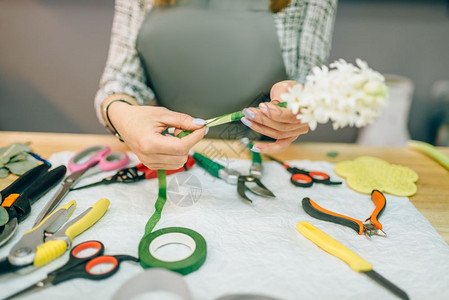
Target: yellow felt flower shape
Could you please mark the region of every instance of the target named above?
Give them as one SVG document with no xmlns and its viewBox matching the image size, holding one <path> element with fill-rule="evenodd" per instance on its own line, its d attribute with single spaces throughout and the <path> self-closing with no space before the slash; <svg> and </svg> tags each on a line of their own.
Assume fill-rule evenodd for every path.
<svg viewBox="0 0 449 300">
<path fill-rule="evenodd" d="M 350 161 L 345 161 L 335 164 L 335 172 L 340 176 L 346 178 L 347 184 L 350 188 L 360 193 L 369 194 L 375 189 L 394 195 L 401 196 L 411 196 L 415 194 L 417 190 L 417 187 L 415 183 L 418 179 L 418 174 L 409 168 L 404 166 L 391 164 L 381 159 L 367 156 L 362 156 Z"/>
</svg>

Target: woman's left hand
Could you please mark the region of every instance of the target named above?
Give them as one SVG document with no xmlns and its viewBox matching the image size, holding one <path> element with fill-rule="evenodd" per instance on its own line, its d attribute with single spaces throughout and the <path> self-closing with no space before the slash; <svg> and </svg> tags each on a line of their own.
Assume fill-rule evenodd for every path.
<svg viewBox="0 0 449 300">
<path fill-rule="evenodd" d="M 271 89 L 270 94 L 271 102 L 265 102 L 260 104 L 258 109 L 252 107 L 243 109 L 245 117 L 241 119 L 242 123 L 257 132 L 277 140 L 272 143 L 255 143 L 252 151 L 266 153 L 283 152 L 293 141 L 297 139 L 299 135 L 307 133 L 309 129 L 308 124 L 304 124 L 288 109 L 277 106 L 276 103 L 282 102 L 280 97 L 282 93 L 288 92 L 288 88 L 299 83 L 289 80 L 276 83 Z"/>
</svg>

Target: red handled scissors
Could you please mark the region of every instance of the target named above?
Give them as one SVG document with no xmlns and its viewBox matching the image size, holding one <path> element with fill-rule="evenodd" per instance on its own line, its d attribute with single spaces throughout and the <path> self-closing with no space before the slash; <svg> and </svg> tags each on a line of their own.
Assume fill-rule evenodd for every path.
<svg viewBox="0 0 449 300">
<path fill-rule="evenodd" d="M 105 172 L 119 169 L 124 167 L 129 163 L 129 158 L 125 152 L 111 152 L 110 148 L 106 146 L 94 146 L 85 149 L 75 154 L 70 160 L 68 164 L 68 168 L 71 174 L 64 179 L 58 191 L 55 195 L 46 205 L 37 218 L 33 226 L 36 227 L 48 215 L 55 209 L 70 190 L 80 179 L 84 174 L 84 177 L 90 176 L 101 172 Z"/>
<path fill-rule="evenodd" d="M 61 267 L 48 274 L 46 278 L 4 299 L 10 299 L 47 288 L 47 287 L 58 284 L 71 279 L 78 278 L 84 278 L 92 280 L 101 280 L 109 277 L 113 275 L 119 270 L 119 266 L 122 261 L 129 261 L 140 262 L 137 258 L 126 255 L 104 255 L 104 245 L 99 241 L 86 241 L 75 246 L 71 251 L 69 261 Z"/>
<path fill-rule="evenodd" d="M 268 157 L 272 160 L 277 162 L 285 167 L 292 175 L 290 180 L 295 186 L 302 187 L 311 187 L 314 183 L 318 183 L 328 185 L 338 185 L 343 183 L 341 182 L 335 182 L 330 180 L 330 176 L 324 172 L 316 171 L 308 171 L 294 167 L 292 167 L 286 163 L 278 160 L 273 157 L 266 155 Z"/>
<path fill-rule="evenodd" d="M 142 163 L 135 166 L 119 170 L 116 174 L 107 177 L 97 182 L 78 187 L 72 188 L 69 190 L 78 190 L 100 185 L 106 185 L 116 183 L 132 183 L 147 179 L 157 178 L 157 170 L 148 168 Z M 188 156 L 188 160 L 183 167 L 173 170 L 166 170 L 166 175 L 168 175 L 180 172 L 186 171 L 192 168 L 195 163 L 195 161 L 192 156 Z"/>
</svg>

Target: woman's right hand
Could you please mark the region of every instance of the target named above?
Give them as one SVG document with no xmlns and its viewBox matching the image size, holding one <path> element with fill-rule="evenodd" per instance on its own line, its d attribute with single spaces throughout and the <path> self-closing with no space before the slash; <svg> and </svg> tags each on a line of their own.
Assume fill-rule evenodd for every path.
<svg viewBox="0 0 449 300">
<path fill-rule="evenodd" d="M 127 145 L 137 156 L 141 162 L 151 169 L 176 169 L 181 167 L 186 163 L 189 151 L 195 144 L 201 140 L 206 133 L 207 127 L 203 126 L 206 122 L 201 119 L 195 119 L 186 114 L 171 111 L 163 107 L 151 106 L 134 106 L 121 102 L 115 102 L 110 105 L 108 113 L 111 121 L 118 132 Z M 171 135 L 161 135 L 168 127 L 173 127 L 179 130 L 192 130 L 193 133 L 182 138 L 178 138 Z"/>
</svg>

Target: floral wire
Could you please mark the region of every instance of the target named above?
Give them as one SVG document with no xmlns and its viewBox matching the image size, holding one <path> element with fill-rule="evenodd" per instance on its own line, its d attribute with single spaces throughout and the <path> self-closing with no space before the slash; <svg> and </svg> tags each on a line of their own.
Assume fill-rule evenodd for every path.
<svg viewBox="0 0 449 300">
<path fill-rule="evenodd" d="M 51 163 L 47 160 L 43 158 L 39 155 L 35 153 L 31 152 L 26 152 L 30 155 L 36 159 L 44 163 L 50 167 L 51 167 Z"/>
</svg>

